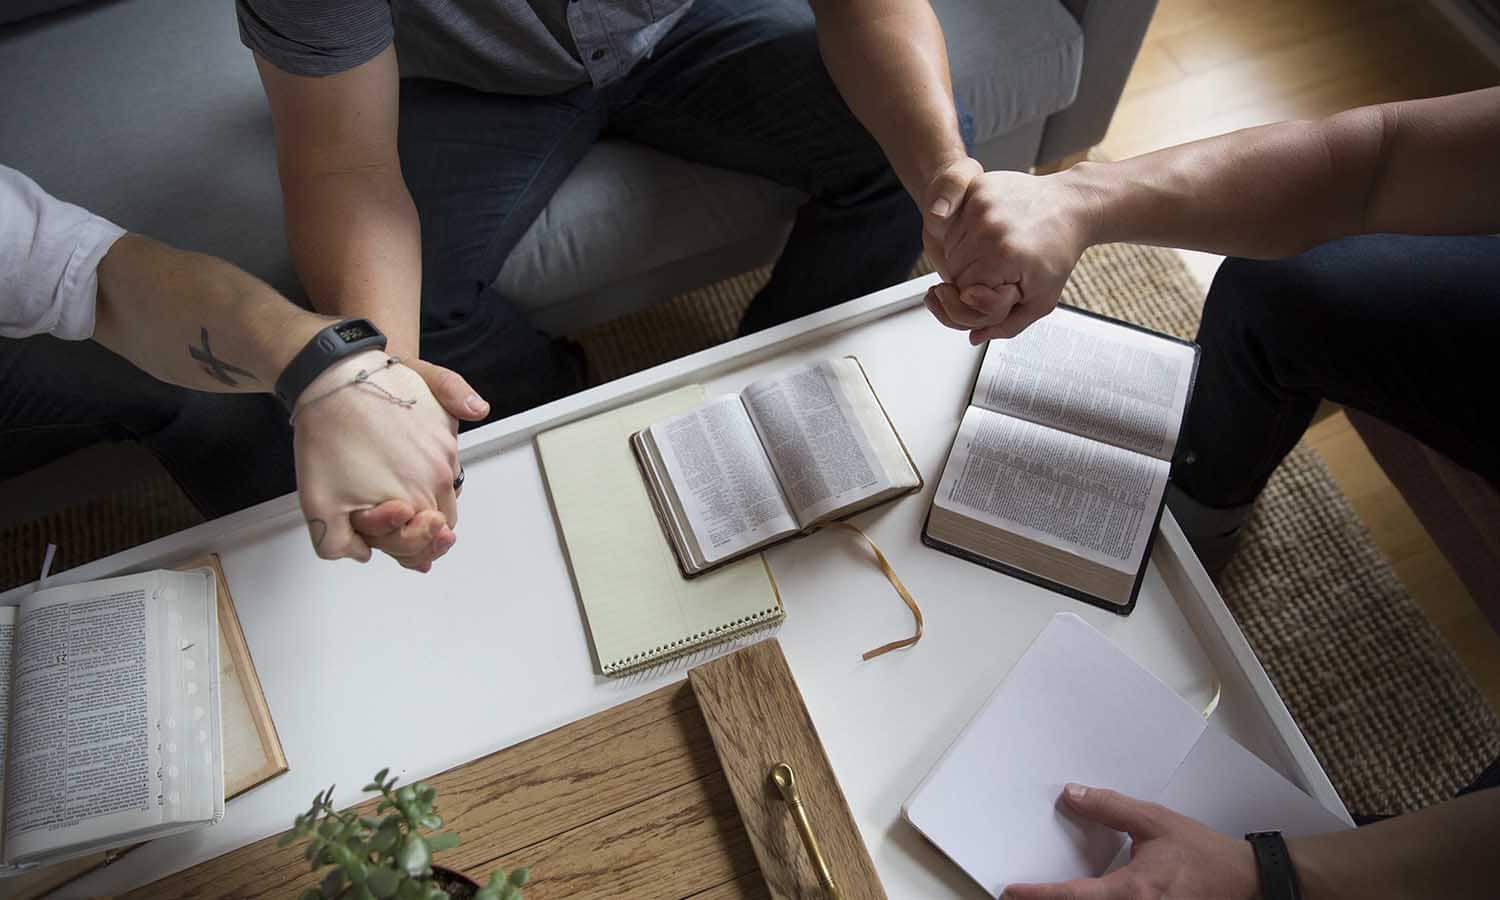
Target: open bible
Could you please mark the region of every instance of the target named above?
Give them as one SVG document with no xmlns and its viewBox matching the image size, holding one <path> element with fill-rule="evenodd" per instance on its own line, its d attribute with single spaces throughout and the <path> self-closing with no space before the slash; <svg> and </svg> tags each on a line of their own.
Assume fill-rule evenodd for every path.
<svg viewBox="0 0 1500 900">
<path fill-rule="evenodd" d="M 60 860 L 218 822 L 223 817 L 225 793 L 220 721 L 218 624 L 214 575 L 209 568 L 184 572 L 158 571 L 36 591 L 16 607 L 0 607 L 0 744 L 5 766 L 0 771 L 0 859 L 9 870 Z"/>
<path fill-rule="evenodd" d="M 922 487 L 922 479 L 875 394 L 861 364 L 853 357 L 828 359 L 758 380 L 741 391 L 655 423 L 630 438 L 656 511 L 684 574 L 690 577 L 821 525 Z"/>
<path fill-rule="evenodd" d="M 1062 306 L 1014 339 L 989 343 L 924 528 L 924 543 L 1122 614 L 1133 610 L 1161 512 L 1178 435 L 1195 378 L 1198 354 L 1196 345 L 1104 317 Z"/>
</svg>

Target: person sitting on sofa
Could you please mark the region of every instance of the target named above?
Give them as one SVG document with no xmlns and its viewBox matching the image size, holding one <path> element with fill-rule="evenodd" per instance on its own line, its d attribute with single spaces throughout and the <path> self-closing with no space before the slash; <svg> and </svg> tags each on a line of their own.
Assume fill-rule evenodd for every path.
<svg viewBox="0 0 1500 900">
<path fill-rule="evenodd" d="M 600 0 L 237 0 L 242 39 L 255 56 L 274 121 L 288 232 L 295 262 L 314 306 L 325 312 L 369 317 L 388 333 L 396 353 L 422 356 L 463 373 L 505 416 L 582 387 L 581 354 L 531 328 L 522 312 L 488 289 L 507 256 L 584 153 L 607 130 L 682 158 L 771 178 L 808 194 L 768 284 L 754 299 L 740 327 L 746 334 L 906 279 L 921 249 L 922 222 L 914 197 L 941 218 L 981 169 L 968 155 L 954 104 L 941 28 L 927 0 L 670 0 L 611 2 Z"/>
<path fill-rule="evenodd" d="M 371 548 L 383 550 L 408 567 L 424 571 L 456 541 L 458 467 L 455 417 L 482 418 L 486 405 L 457 374 L 417 361 L 399 362 L 373 346 L 341 356 L 304 349 L 339 320 L 301 310 L 261 281 L 222 260 L 169 247 L 52 197 L 25 175 L 0 165 L 0 338 L 0 365 L 0 478 L 8 477 L 100 440 L 134 437 L 159 458 L 200 511 L 213 517 L 297 489 L 314 548 L 324 558 L 370 559 Z M 273 387 L 285 395 L 286 409 L 270 396 Z"/>
<path fill-rule="evenodd" d="M 1051 310 L 1084 248 L 1099 242 L 1129 241 L 1231 254 L 1213 280 L 1197 339 L 1202 351 L 1196 389 L 1184 422 L 1167 502 L 1210 572 L 1226 564 L 1257 496 L 1325 398 L 1379 416 L 1500 486 L 1500 428 L 1492 414 L 1490 359 L 1500 338 L 1500 194 L 1500 87 L 1460 95 L 1358 108 L 1321 120 L 1252 128 L 1115 163 L 1085 163 L 1046 177 L 992 172 L 975 181 L 942 237 L 939 269 L 944 279 L 925 299 L 934 317 L 977 342 L 1014 336 Z M 1288 857 L 1304 898 L 1493 897 L 1500 824 L 1500 760 L 1456 800 L 1354 831 L 1292 840 Z M 1261 888 L 1251 846 L 1156 805 L 1097 788 L 1071 786 L 1060 799 L 1076 815 L 1130 833 L 1135 840 L 1130 864 L 1105 877 L 1055 885 L 1012 885 L 1004 895 L 1015 900 L 1108 900 L 1144 896 L 1170 898 L 1274 896 Z"/>
</svg>

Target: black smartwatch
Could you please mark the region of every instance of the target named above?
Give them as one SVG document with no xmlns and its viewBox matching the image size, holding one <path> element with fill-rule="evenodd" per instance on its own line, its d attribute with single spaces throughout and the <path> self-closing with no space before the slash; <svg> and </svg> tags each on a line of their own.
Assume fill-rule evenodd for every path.
<svg viewBox="0 0 1500 900">
<path fill-rule="evenodd" d="M 323 372 L 339 361 L 360 352 L 372 349 L 385 349 L 388 338 L 366 319 L 356 318 L 338 322 L 316 333 L 286 367 L 276 381 L 275 394 L 288 411 L 292 411 L 302 392 Z"/>
<path fill-rule="evenodd" d="M 1260 897 L 1264 900 L 1301 900 L 1299 888 L 1286 843 L 1280 831 L 1246 833 L 1245 838 L 1252 846 L 1260 884 Z"/>
</svg>

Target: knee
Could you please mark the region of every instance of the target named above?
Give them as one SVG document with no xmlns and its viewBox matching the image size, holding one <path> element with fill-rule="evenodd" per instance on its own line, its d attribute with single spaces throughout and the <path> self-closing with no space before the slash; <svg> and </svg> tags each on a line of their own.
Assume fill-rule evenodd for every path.
<svg viewBox="0 0 1500 900">
<path fill-rule="evenodd" d="M 1259 347 L 1315 347 L 1348 334 L 1351 316 L 1357 318 L 1362 299 L 1358 267 L 1348 265 L 1347 254 L 1320 247 L 1294 257 L 1276 260 L 1257 260 L 1227 257 L 1216 274 L 1206 300 L 1199 335 L 1199 344 L 1229 339 L 1252 342 Z"/>
</svg>

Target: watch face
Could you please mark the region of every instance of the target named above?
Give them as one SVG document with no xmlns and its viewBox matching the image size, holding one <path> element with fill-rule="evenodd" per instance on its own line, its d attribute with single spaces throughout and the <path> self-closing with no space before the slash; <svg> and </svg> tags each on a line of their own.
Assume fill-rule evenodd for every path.
<svg viewBox="0 0 1500 900">
<path fill-rule="evenodd" d="M 339 324 L 335 330 L 339 337 L 346 343 L 352 343 L 373 336 L 377 333 L 371 325 L 366 320 L 355 320 Z"/>
</svg>

